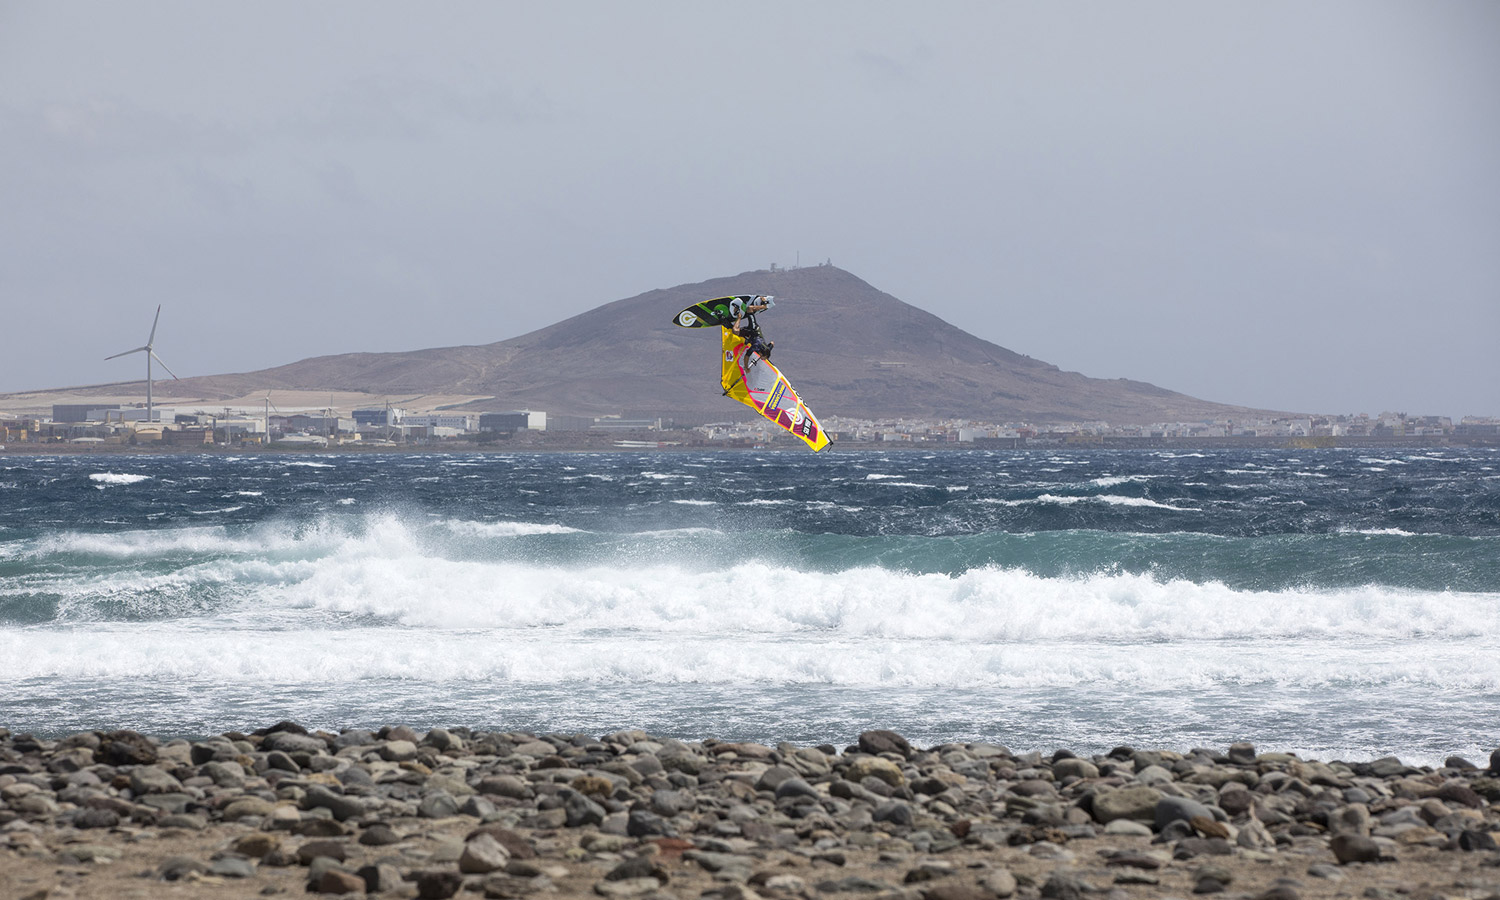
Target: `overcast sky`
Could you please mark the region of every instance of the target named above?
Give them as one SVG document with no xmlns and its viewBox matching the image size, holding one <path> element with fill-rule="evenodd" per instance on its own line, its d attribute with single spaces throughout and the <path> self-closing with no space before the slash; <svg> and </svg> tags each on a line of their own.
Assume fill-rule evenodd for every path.
<svg viewBox="0 0 1500 900">
<path fill-rule="evenodd" d="M 102 359 L 144 343 L 156 305 L 164 305 L 156 349 L 179 376 L 253 370 L 320 354 L 482 343 L 514 337 L 617 298 L 758 268 L 826 260 L 982 338 L 1091 376 L 1137 378 L 1215 401 L 1304 411 L 1500 414 L 1500 2 L 1384 2 L 708 2 L 0 2 L 0 392 L 139 378 L 142 358 Z"/>
</svg>

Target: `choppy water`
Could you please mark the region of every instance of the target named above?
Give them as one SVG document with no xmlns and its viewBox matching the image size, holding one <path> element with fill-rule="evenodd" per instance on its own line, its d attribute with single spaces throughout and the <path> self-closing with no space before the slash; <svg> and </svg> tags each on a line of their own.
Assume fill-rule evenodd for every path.
<svg viewBox="0 0 1500 900">
<path fill-rule="evenodd" d="M 631 725 L 674 736 L 845 743 L 865 727 L 891 727 L 920 742 L 987 738 L 1019 749 L 1224 746 L 1236 739 L 1316 755 L 1436 761 L 1455 751 L 1484 759 L 1500 736 L 1500 453 L 1480 451 L 770 453 L 53 457 L 0 459 L 0 725 L 49 735 L 111 725 L 182 735 L 254 727 L 287 717 L 326 727 L 392 723 L 603 732 Z"/>
</svg>

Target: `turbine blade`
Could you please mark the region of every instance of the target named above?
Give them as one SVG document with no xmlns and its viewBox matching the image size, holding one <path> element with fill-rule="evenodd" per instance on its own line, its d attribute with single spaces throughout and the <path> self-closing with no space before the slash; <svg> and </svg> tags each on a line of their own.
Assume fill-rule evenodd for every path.
<svg viewBox="0 0 1500 900">
<path fill-rule="evenodd" d="M 131 354 L 136 352 L 149 351 L 150 347 L 143 347 L 141 348 L 137 348 L 119 353 L 113 355 L 105 358 L 107 360 L 112 359 Z"/>
<path fill-rule="evenodd" d="M 155 354 L 154 350 L 150 352 L 150 356 L 163 366 L 175 380 L 180 380 L 157 354 Z"/>
<path fill-rule="evenodd" d="M 154 346 L 154 337 L 161 311 L 161 305 L 159 305 L 154 319 L 150 335 L 148 339 L 147 347 L 151 347 Z"/>
</svg>

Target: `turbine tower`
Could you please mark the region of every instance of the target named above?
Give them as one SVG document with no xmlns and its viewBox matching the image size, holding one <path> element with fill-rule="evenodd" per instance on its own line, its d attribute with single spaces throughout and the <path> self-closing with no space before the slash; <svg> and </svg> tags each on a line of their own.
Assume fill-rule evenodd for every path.
<svg viewBox="0 0 1500 900">
<path fill-rule="evenodd" d="M 117 358 L 138 352 L 145 352 L 147 361 L 147 422 L 154 422 L 153 407 L 153 383 L 152 360 L 162 364 L 163 368 L 171 374 L 174 380 L 180 380 L 160 358 L 154 352 L 154 337 L 160 315 L 161 307 L 159 304 L 147 344 L 143 347 L 129 350 L 107 357 L 106 360 Z"/>
</svg>

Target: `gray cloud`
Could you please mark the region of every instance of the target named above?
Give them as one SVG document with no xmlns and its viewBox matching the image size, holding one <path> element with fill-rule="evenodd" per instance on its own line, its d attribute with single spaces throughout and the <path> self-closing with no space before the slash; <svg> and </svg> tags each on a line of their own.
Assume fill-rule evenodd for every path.
<svg viewBox="0 0 1500 900">
<path fill-rule="evenodd" d="M 163 303 L 162 351 L 180 374 L 252 369 L 326 352 L 395 349 L 504 339 L 638 291 L 779 263 L 831 259 L 882 288 L 1003 346 L 1095 376 L 1139 378 L 1211 399 L 1280 408 L 1500 413 L 1493 335 L 1500 332 L 1500 102 L 1499 7 L 1489 3 L 1147 3 L 1113 6 L 771 2 L 738 9 L 686 2 L 633 6 L 589 2 L 563 5 L 338 3 L 154 4 L 150 17 L 112 4 L 17 4 L 0 12 L 0 290 L 15 351 L 0 362 L 0 391 L 135 377 L 101 358 Z M 67 354 L 48 337 L 68 333 Z"/>
</svg>

